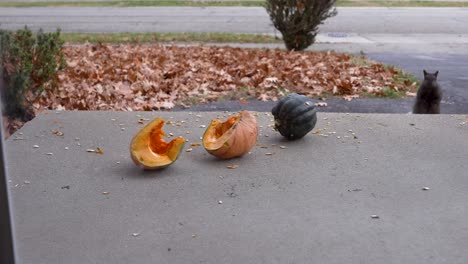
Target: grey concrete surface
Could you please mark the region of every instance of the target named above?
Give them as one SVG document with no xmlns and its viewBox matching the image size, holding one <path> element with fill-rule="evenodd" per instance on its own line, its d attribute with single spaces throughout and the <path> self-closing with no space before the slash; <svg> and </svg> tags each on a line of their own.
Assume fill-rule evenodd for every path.
<svg viewBox="0 0 468 264">
<path fill-rule="evenodd" d="M 129 141 L 139 128 L 138 119 L 160 116 L 175 122 L 186 121 L 180 126 L 167 126 L 165 131 L 188 137 L 190 143 L 199 142 L 206 124 L 221 113 L 150 112 L 43 112 L 7 140 L 8 170 L 19 257 L 19 263 L 248 263 L 354 263 L 367 264 L 436 263 L 465 264 L 468 257 L 468 228 L 466 204 L 468 200 L 467 156 L 468 142 L 468 117 L 461 115 L 332 114 L 319 112 L 316 128 L 329 137 L 311 134 L 299 141 L 287 142 L 269 128 L 272 118 L 265 113 L 258 113 L 260 132 L 258 143 L 268 148 L 255 147 L 250 154 L 238 159 L 219 161 L 207 154 L 202 147 L 191 147 L 193 152 L 183 152 L 177 162 L 163 171 L 143 172 L 130 161 L 128 150 Z M 101 147 L 105 154 L 88 153 L 85 149 Z M 58 136 L 51 133 L 51 129 L 58 129 L 65 134 Z M 239 165 L 238 169 L 227 169 L 226 165 Z"/>
</svg>

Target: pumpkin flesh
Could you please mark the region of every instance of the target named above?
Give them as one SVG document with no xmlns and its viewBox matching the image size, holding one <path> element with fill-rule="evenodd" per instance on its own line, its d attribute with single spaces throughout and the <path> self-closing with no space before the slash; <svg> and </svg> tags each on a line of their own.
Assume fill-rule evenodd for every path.
<svg viewBox="0 0 468 264">
<path fill-rule="evenodd" d="M 162 129 L 164 124 L 164 120 L 160 118 L 156 118 L 136 134 L 132 141 L 130 149 L 132 160 L 138 165 L 146 169 L 157 169 L 166 167 L 173 163 L 177 158 L 185 142 L 185 138 L 176 138 L 167 143 L 163 138 L 165 133 Z"/>
</svg>

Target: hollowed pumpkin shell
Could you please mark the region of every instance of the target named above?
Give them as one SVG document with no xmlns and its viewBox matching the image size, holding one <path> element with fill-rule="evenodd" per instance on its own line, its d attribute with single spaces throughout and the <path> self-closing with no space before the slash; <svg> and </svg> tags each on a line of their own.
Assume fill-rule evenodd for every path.
<svg viewBox="0 0 468 264">
<path fill-rule="evenodd" d="M 160 118 L 156 118 L 140 130 L 133 138 L 130 145 L 131 158 L 136 165 L 142 167 L 146 170 L 154 170 L 166 167 L 176 161 L 185 143 L 185 139 L 180 137 L 167 142 L 163 138 L 165 133 L 162 129 L 164 124 L 164 120 Z"/>
<path fill-rule="evenodd" d="M 217 119 L 213 120 L 205 132 L 202 140 L 204 148 L 211 154 L 222 159 L 227 159 L 241 156 L 249 152 L 252 147 L 256 144 L 258 134 L 257 121 L 255 117 L 249 111 L 242 111 L 236 116 L 229 117 L 226 121 L 223 122 Z"/>
</svg>

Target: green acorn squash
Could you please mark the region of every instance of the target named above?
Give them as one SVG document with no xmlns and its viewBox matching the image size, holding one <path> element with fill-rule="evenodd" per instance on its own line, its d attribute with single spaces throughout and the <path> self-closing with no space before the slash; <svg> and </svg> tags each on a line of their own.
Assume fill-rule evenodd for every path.
<svg viewBox="0 0 468 264">
<path fill-rule="evenodd" d="M 317 110 L 311 99 L 303 95 L 293 93 L 281 98 L 273 108 L 272 113 L 275 119 L 275 129 L 283 136 L 290 140 L 293 140 L 302 138 L 314 128 L 317 121 Z"/>
</svg>

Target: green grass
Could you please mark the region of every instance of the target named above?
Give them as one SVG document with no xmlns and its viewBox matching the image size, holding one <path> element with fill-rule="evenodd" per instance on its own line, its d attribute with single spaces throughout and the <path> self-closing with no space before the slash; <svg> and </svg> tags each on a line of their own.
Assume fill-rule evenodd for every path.
<svg viewBox="0 0 468 264">
<path fill-rule="evenodd" d="M 0 2 L 0 7 L 49 7 L 53 6 L 84 7 L 91 7 L 96 6 L 103 7 L 107 6 L 112 7 L 125 7 L 148 6 L 195 6 L 199 7 L 216 6 L 263 6 L 266 1 L 256 0 L 247 1 L 243 0 L 221 1 L 200 1 L 178 0 L 154 0 L 132 1 L 100 1 L 98 0 L 94 2 L 79 2 L 81 1 L 71 2 L 56 1 L 50 2 Z M 368 7 L 372 6 L 379 7 L 468 7 L 468 1 L 462 2 L 424 1 L 395 1 L 373 0 L 352 1 L 348 0 L 337 0 L 337 6 L 342 7 Z"/>
<path fill-rule="evenodd" d="M 107 34 L 91 33 L 87 34 L 79 33 L 62 33 L 61 36 L 65 42 L 76 43 L 82 43 L 86 42 L 95 43 L 101 42 L 102 43 L 148 43 L 161 42 L 165 43 L 170 42 L 191 42 L 214 43 L 227 43 L 231 42 L 238 43 L 282 43 L 282 40 L 269 35 L 255 34 L 244 34 L 222 33 L 113 33 Z"/>
</svg>

